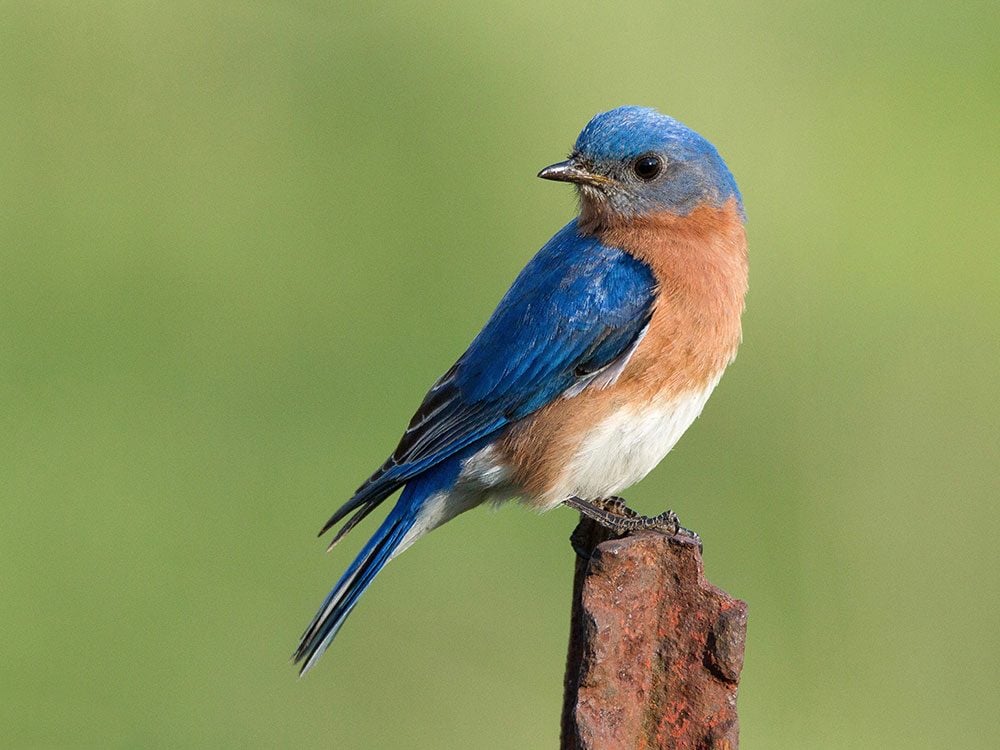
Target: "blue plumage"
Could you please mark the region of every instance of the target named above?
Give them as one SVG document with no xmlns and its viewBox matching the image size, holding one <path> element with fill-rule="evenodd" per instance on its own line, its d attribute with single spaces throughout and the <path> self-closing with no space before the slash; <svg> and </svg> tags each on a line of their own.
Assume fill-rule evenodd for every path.
<svg viewBox="0 0 1000 750">
<path fill-rule="evenodd" d="M 576 139 L 575 151 L 596 160 L 614 160 L 625 159 L 650 151 L 672 151 L 676 158 L 683 156 L 687 159 L 700 155 L 717 153 L 715 147 L 702 136 L 673 118 L 646 107 L 627 105 L 594 116 Z"/>
<path fill-rule="evenodd" d="M 594 237 L 580 235 L 575 219 L 554 236 L 525 267 L 460 362 L 455 378 L 458 389 L 468 401 L 509 402 L 509 416 L 515 420 L 544 405 L 573 384 L 576 368 L 600 369 L 624 351 L 644 327 L 655 296 L 655 281 L 649 267 L 619 249 L 607 247 Z"/>
<path fill-rule="evenodd" d="M 358 508 L 363 517 L 404 483 L 468 445 L 496 433 L 513 422 L 538 409 L 571 387 L 583 372 L 593 372 L 610 363 L 633 343 L 647 322 L 655 297 L 655 282 L 650 268 L 619 249 L 607 247 L 594 237 L 581 235 L 575 219 L 555 235 L 523 269 L 485 326 L 456 364 L 434 385 L 415 414 L 395 452 L 326 523 L 321 534 Z M 343 528 L 335 543 L 357 521 Z"/>
<path fill-rule="evenodd" d="M 575 219 L 558 232 L 525 267 L 475 340 L 455 365 L 432 387 L 392 456 L 324 526 L 324 532 L 354 512 L 335 537 L 334 543 L 402 485 L 407 486 L 392 512 L 327 598 L 294 654 L 307 670 L 336 633 L 360 595 L 403 538 L 426 499 L 458 475 L 461 461 L 508 426 L 562 395 L 576 383 L 611 364 L 634 344 L 650 318 L 657 288 L 650 268 L 618 248 L 607 247 L 594 237 L 581 235 Z"/>
<path fill-rule="evenodd" d="M 417 519 L 423 499 L 453 484 L 460 470 L 463 454 L 439 464 L 416 479 L 405 488 L 398 502 L 325 599 L 303 636 L 293 657 L 296 662 L 303 661 L 301 673 L 305 673 L 324 652 L 341 627 L 361 596 L 390 558 Z"/>
<path fill-rule="evenodd" d="M 623 106 L 595 116 L 579 135 L 574 147 L 574 157 L 619 181 L 618 193 L 609 197 L 609 204 L 620 214 L 640 215 L 657 211 L 667 211 L 679 215 L 686 215 L 698 205 L 721 205 L 731 198 L 736 199 L 742 213 L 742 198 L 733 176 L 716 149 L 708 140 L 675 119 L 649 108 L 634 106 Z M 663 157 L 668 179 L 648 183 L 634 178 L 630 173 L 632 162 L 647 153 Z"/>
</svg>

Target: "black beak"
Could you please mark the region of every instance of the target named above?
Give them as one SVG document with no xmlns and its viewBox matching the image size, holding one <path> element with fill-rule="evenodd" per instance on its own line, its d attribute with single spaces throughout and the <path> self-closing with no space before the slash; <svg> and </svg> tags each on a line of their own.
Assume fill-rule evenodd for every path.
<svg viewBox="0 0 1000 750">
<path fill-rule="evenodd" d="M 580 167 L 573 159 L 547 166 L 536 175 L 543 179 L 599 186 L 611 183 L 610 179 L 602 175 L 594 174 Z"/>
</svg>

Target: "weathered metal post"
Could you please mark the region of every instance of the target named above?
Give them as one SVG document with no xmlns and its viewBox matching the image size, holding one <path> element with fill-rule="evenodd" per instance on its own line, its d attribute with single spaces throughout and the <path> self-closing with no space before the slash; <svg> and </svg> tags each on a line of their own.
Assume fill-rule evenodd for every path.
<svg viewBox="0 0 1000 750">
<path fill-rule="evenodd" d="M 562 722 L 561 750 L 710 750 L 736 750 L 738 743 L 737 691 L 743 660 L 748 607 L 705 580 L 698 544 L 650 530 L 619 538 L 589 519 L 582 518 L 571 539 L 577 554 Z"/>
</svg>

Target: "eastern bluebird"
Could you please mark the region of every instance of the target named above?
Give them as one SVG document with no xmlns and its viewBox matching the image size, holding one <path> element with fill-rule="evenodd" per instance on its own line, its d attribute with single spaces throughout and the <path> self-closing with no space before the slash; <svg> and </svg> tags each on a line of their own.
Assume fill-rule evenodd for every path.
<svg viewBox="0 0 1000 750">
<path fill-rule="evenodd" d="M 381 568 L 426 533 L 483 502 L 513 498 L 542 511 L 565 503 L 608 524 L 621 515 L 613 497 L 644 477 L 663 459 L 700 412 L 738 348 L 747 282 L 747 251 L 741 195 L 723 159 L 706 139 L 674 119 L 647 108 L 624 106 L 595 116 L 580 133 L 569 159 L 541 170 L 540 178 L 575 183 L 581 212 L 546 243 L 522 271 L 465 353 L 430 389 L 391 456 L 324 525 L 321 535 L 346 518 L 330 547 L 398 489 L 403 490 L 393 509 L 328 595 L 299 642 L 294 658 L 303 673 L 314 665 Z"/>
</svg>

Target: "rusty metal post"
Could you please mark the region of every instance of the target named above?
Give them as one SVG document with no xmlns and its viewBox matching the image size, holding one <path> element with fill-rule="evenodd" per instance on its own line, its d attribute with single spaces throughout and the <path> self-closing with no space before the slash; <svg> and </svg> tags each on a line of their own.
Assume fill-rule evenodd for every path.
<svg viewBox="0 0 1000 750">
<path fill-rule="evenodd" d="M 711 750 L 736 750 L 738 744 L 737 689 L 743 662 L 747 606 L 705 580 L 699 547 L 650 530 L 619 538 L 588 519 L 582 519 L 571 539 L 577 555 L 563 708 L 561 750 Z"/>
</svg>

